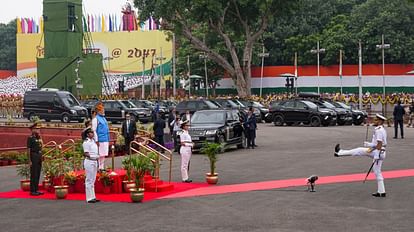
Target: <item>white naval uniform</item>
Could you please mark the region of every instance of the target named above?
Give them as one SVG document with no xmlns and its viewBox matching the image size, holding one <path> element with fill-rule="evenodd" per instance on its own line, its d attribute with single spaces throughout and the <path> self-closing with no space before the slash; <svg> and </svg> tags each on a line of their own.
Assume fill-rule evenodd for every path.
<svg viewBox="0 0 414 232">
<path fill-rule="evenodd" d="M 378 193 L 385 193 L 384 180 L 381 171 L 383 161 L 386 156 L 386 150 L 385 150 L 387 143 L 387 133 L 384 127 L 382 125 L 375 127 L 374 132 L 371 143 L 369 142 L 364 142 L 365 147 L 361 147 L 350 150 L 342 150 L 342 149 L 338 152 L 338 156 L 368 156 L 372 158 L 375 163 L 373 167 L 374 173 L 375 173 L 378 187 Z M 382 142 L 382 147 L 380 151 L 376 149 L 371 152 L 368 152 L 370 148 L 375 148 L 379 141 Z"/>
<path fill-rule="evenodd" d="M 85 180 L 86 197 L 86 201 L 96 199 L 94 187 L 95 182 L 97 173 L 98 165 L 99 154 L 98 153 L 98 147 L 96 143 L 93 139 L 87 138 L 88 139 L 83 142 L 83 149 L 86 154 L 87 151 L 90 157 L 91 158 L 85 158 L 84 161 L 84 166 L 86 175 Z"/>
<path fill-rule="evenodd" d="M 182 180 L 185 181 L 189 179 L 188 173 L 189 163 L 192 153 L 192 141 L 191 137 L 188 132 L 189 131 L 183 130 L 180 136 L 180 139 L 181 143 L 185 142 L 185 143 L 183 146 L 182 144 L 180 149 L 181 161 L 181 170 Z"/>
</svg>

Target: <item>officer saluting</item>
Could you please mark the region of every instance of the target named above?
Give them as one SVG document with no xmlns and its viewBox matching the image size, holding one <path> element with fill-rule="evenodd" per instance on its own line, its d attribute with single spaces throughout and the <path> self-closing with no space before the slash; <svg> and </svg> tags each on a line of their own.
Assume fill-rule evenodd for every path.
<svg viewBox="0 0 414 232">
<path fill-rule="evenodd" d="M 94 133 L 92 129 L 88 128 L 85 132 L 87 139 L 83 143 L 83 149 L 85 158 L 84 161 L 84 166 L 86 175 L 85 180 L 86 199 L 87 203 L 95 203 L 101 200 L 96 199 L 94 187 L 98 166 L 98 162 L 99 156 L 98 151 L 98 147 L 94 139 Z"/>
<path fill-rule="evenodd" d="M 377 197 L 386 197 L 384 181 L 381 171 L 383 161 L 386 156 L 387 134 L 383 124 L 386 119 L 383 115 L 377 114 L 374 120 L 375 127 L 373 136 L 371 142 L 364 141 L 364 147 L 361 147 L 350 150 L 346 150 L 340 149 L 340 145 L 338 143 L 335 147 L 334 157 L 349 156 L 367 156 L 373 158 L 373 169 L 376 177 L 378 189 L 377 192 L 372 194 L 372 196 Z"/>
<path fill-rule="evenodd" d="M 43 195 L 43 193 L 38 191 L 38 188 L 41 170 L 42 162 L 42 156 L 41 152 L 43 144 L 40 135 L 38 128 L 39 128 L 37 123 L 34 123 L 30 128 L 32 133 L 30 137 L 28 137 L 27 142 L 29 165 L 30 165 L 30 195 L 35 196 Z"/>
</svg>

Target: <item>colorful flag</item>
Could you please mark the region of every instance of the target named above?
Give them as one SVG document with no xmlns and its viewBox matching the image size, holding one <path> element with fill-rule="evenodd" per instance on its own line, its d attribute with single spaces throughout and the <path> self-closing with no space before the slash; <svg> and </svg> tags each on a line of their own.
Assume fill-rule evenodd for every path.
<svg viewBox="0 0 414 232">
<path fill-rule="evenodd" d="M 16 24 L 17 28 L 17 32 L 18 34 L 22 33 L 22 28 L 21 19 L 19 18 L 17 18 Z"/>
</svg>

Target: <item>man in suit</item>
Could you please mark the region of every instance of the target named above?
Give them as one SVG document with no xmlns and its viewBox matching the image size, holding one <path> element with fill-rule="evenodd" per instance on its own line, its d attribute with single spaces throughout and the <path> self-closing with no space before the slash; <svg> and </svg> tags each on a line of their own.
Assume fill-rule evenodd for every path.
<svg viewBox="0 0 414 232">
<path fill-rule="evenodd" d="M 129 113 L 126 113 L 125 120 L 122 124 L 122 134 L 125 140 L 125 145 L 126 151 L 129 155 L 129 150 L 130 142 L 133 141 L 134 141 L 137 131 L 136 124 L 134 120 L 131 120 L 131 117 Z"/>
<path fill-rule="evenodd" d="M 397 105 L 394 108 L 393 114 L 394 118 L 394 126 L 395 128 L 394 139 L 397 139 L 398 129 L 398 125 L 400 126 L 401 134 L 401 138 L 404 139 L 403 122 L 403 117 L 405 113 L 403 106 L 401 106 L 401 101 L 398 101 Z"/>
<path fill-rule="evenodd" d="M 256 146 L 255 142 L 257 125 L 256 122 L 256 118 L 254 114 L 253 115 L 253 110 L 251 107 L 248 112 L 248 114 L 246 120 L 244 124 L 245 131 L 247 139 L 247 149 L 248 149 L 251 147 L 253 150 Z"/>
<path fill-rule="evenodd" d="M 154 131 L 155 138 L 155 142 L 156 142 L 161 145 L 164 146 L 164 129 L 166 126 L 166 125 L 165 121 L 161 118 L 160 114 L 157 114 L 156 116 L 156 120 L 155 120 L 153 129 Z"/>
<path fill-rule="evenodd" d="M 173 130 L 174 132 L 173 128 L 174 128 L 173 122 L 176 118 L 176 112 L 175 108 L 172 108 L 169 113 L 168 120 L 168 124 L 170 131 L 170 135 L 173 136 Z"/>
</svg>

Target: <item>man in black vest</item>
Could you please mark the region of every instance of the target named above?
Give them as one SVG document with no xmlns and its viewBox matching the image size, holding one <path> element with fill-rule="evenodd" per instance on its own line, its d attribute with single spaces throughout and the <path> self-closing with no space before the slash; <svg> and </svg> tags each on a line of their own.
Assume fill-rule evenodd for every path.
<svg viewBox="0 0 414 232">
<path fill-rule="evenodd" d="M 131 117 L 129 113 L 126 113 L 125 120 L 122 124 L 122 134 L 125 140 L 125 145 L 126 151 L 129 155 L 129 150 L 130 142 L 133 141 L 134 141 L 137 131 L 136 124 L 134 120 L 131 120 Z"/>
<path fill-rule="evenodd" d="M 394 139 L 397 139 L 398 129 L 398 125 L 400 126 L 401 134 L 401 138 L 404 139 L 403 122 L 403 117 L 405 112 L 403 106 L 401 106 L 401 101 L 398 101 L 397 105 L 394 108 L 393 114 L 394 118 L 394 124 L 395 130 Z"/>
</svg>

